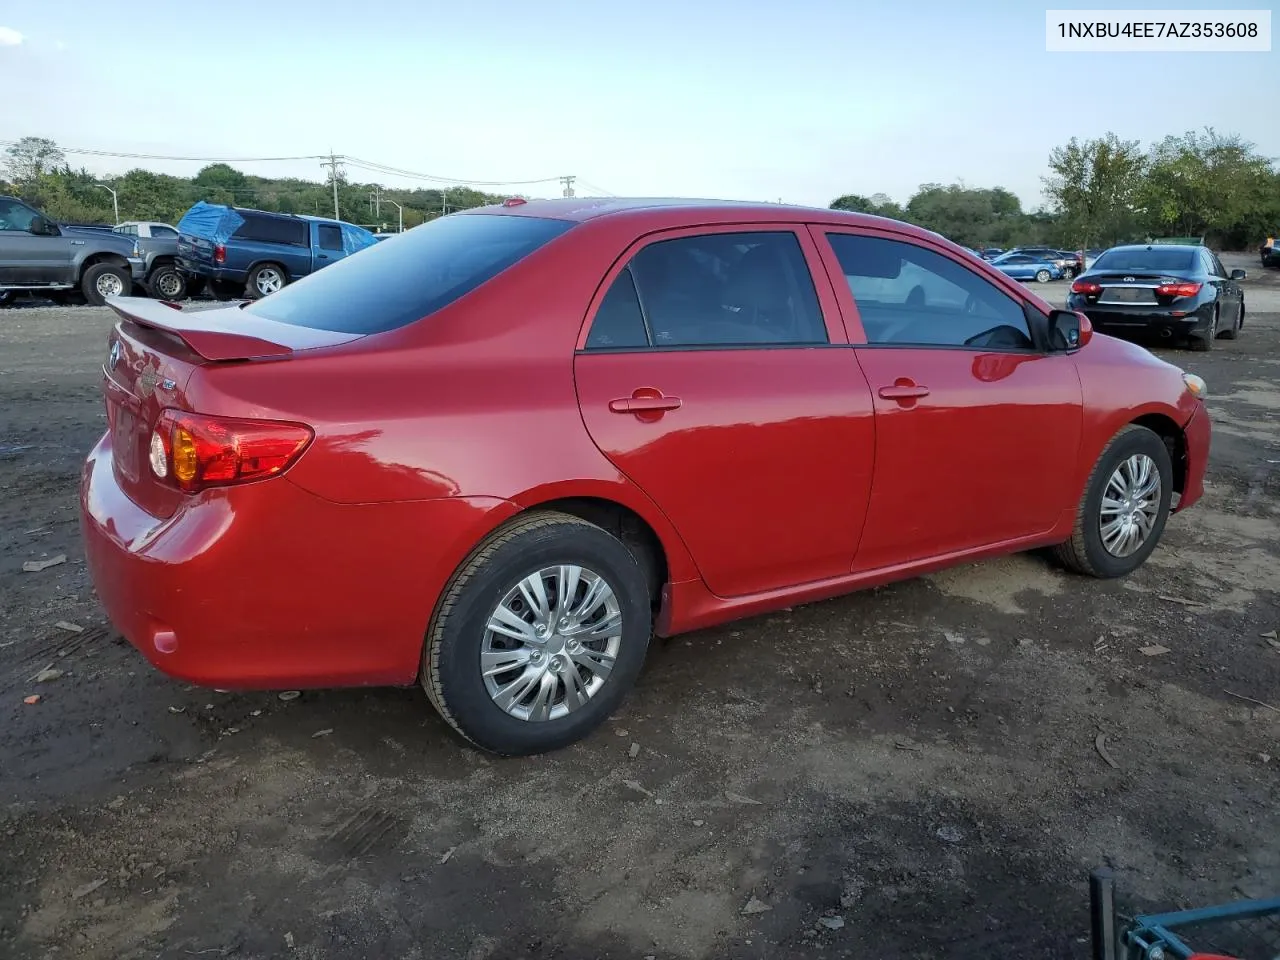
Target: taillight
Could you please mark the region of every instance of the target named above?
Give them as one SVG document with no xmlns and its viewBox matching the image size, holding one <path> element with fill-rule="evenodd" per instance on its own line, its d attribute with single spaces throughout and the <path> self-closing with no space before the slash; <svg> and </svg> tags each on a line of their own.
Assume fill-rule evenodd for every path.
<svg viewBox="0 0 1280 960">
<path fill-rule="evenodd" d="M 301 424 L 277 421 L 218 417 L 165 409 L 158 419 L 152 435 L 149 459 L 152 470 L 157 478 L 171 483 L 186 492 L 195 492 L 208 487 L 229 485 L 263 479 L 282 473 L 300 456 L 315 435 L 310 428 Z"/>
<path fill-rule="evenodd" d="M 1078 279 L 1071 285 L 1071 292 L 1079 294 L 1090 295 L 1096 295 L 1101 292 L 1102 286 L 1094 281 L 1082 279 Z"/>
<path fill-rule="evenodd" d="M 1185 282 L 1181 283 L 1160 284 L 1156 289 L 1156 295 L 1164 297 L 1188 297 L 1196 295 L 1201 290 L 1202 284 L 1198 282 Z"/>
<path fill-rule="evenodd" d="M 225 245 L 219 244 L 213 247 L 213 262 L 217 264 L 224 264 L 226 260 L 226 249 Z"/>
</svg>

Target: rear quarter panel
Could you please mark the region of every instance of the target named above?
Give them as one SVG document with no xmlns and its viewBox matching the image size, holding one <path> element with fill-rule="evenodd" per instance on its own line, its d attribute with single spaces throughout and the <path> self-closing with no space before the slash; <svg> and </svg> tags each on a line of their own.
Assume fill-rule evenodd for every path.
<svg viewBox="0 0 1280 960">
<path fill-rule="evenodd" d="M 644 518 L 664 543 L 672 580 L 698 576 L 675 529 L 654 503 L 617 471 L 593 444 L 582 423 L 573 377 L 574 348 L 591 298 L 609 266 L 635 238 L 634 230 L 602 221 L 583 223 L 498 277 L 425 320 L 337 348 L 308 351 L 287 360 L 204 367 L 187 389 L 195 410 L 298 420 L 313 426 L 317 439 L 287 475 L 290 481 L 337 504 L 406 501 L 464 496 L 496 498 L 526 507 L 565 497 L 597 497 L 623 504 Z"/>
</svg>

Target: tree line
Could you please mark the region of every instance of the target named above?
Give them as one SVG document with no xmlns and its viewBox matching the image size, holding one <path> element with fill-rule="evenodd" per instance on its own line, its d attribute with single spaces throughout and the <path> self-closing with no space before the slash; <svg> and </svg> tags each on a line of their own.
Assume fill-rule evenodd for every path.
<svg viewBox="0 0 1280 960">
<path fill-rule="evenodd" d="M 43 138 L 26 137 L 7 149 L 0 173 L 0 193 L 19 197 L 57 221 L 77 223 L 115 223 L 112 194 L 97 184 L 105 183 L 116 191 L 121 219 L 176 223 L 197 200 L 278 212 L 334 216 L 333 184 L 296 178 L 270 178 L 248 175 L 223 162 L 207 165 L 191 178 L 161 174 L 138 168 L 111 179 L 100 178 L 83 169 L 73 169 L 56 143 Z M 388 199 L 403 206 L 403 220 L 406 230 L 447 212 L 498 202 L 504 198 L 465 187 L 405 190 L 380 188 L 373 184 L 354 182 L 338 175 L 338 205 L 340 219 L 374 229 L 397 230 L 400 215 Z M 382 199 L 373 199 L 376 188 Z"/>
<path fill-rule="evenodd" d="M 876 214 L 913 223 L 971 247 L 1047 244 L 1068 249 L 1101 247 L 1165 236 L 1201 236 L 1216 249 L 1249 250 L 1280 229 L 1280 168 L 1238 135 L 1224 135 L 1208 130 L 1168 136 L 1144 150 L 1137 140 L 1123 140 L 1113 133 L 1089 141 L 1075 138 L 1051 151 L 1043 180 L 1046 206 L 1025 213 L 1017 197 L 1003 188 L 971 188 L 961 184 L 925 184 L 902 206 L 883 194 L 841 196 L 830 204 L 831 208 Z"/>
</svg>

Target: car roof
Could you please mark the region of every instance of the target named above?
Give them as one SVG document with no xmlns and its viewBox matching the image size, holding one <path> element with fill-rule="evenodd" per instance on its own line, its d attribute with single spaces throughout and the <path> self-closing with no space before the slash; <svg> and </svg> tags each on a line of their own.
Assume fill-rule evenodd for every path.
<svg viewBox="0 0 1280 960">
<path fill-rule="evenodd" d="M 766 222 L 814 222 L 886 228 L 914 236 L 946 240 L 937 233 L 900 221 L 868 214 L 797 205 L 762 202 L 687 198 L 575 198 L 510 201 L 457 212 L 463 215 L 514 215 L 584 222 L 606 218 L 623 218 L 645 221 L 645 225 L 657 228 L 695 223 L 699 224 L 730 223 L 745 221 Z"/>
<path fill-rule="evenodd" d="M 1135 251 L 1144 250 L 1148 251 L 1163 250 L 1172 250 L 1190 253 L 1206 249 L 1203 245 L 1171 244 L 1128 244 L 1108 248 L 1103 252 L 1124 251 Z"/>
</svg>

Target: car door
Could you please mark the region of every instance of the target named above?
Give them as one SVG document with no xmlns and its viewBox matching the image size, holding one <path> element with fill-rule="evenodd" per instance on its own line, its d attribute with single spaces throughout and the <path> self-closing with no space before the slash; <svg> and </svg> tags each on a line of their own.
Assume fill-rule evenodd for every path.
<svg viewBox="0 0 1280 960">
<path fill-rule="evenodd" d="M 315 269 L 319 269 L 344 257 L 345 253 L 341 227 L 337 224 L 320 223 L 315 226 L 317 231 L 315 261 Z"/>
<path fill-rule="evenodd" d="M 22 203 L 8 198 L 0 198 L 0 283 L 25 284 L 40 284 L 65 282 L 70 272 L 72 242 L 62 236 L 56 225 L 50 224 L 36 211 Z M 51 233 L 31 233 L 32 225 L 39 221 L 46 222 Z"/>
<path fill-rule="evenodd" d="M 803 226 L 764 224 L 708 227 L 659 233 L 636 242 L 615 262 L 591 305 L 573 365 L 583 422 L 599 449 L 664 512 L 681 535 L 710 591 L 731 598 L 847 574 L 864 520 L 873 467 L 873 409 L 869 388 L 845 339 L 831 285 Z"/>
<path fill-rule="evenodd" d="M 1009 257 L 999 264 L 1000 269 L 1013 279 L 1030 279 L 1034 273 L 1034 261 L 1031 256 L 1024 254 L 1017 254 Z"/>
<path fill-rule="evenodd" d="M 1231 279 L 1230 274 L 1213 252 L 1205 248 L 1202 252 L 1202 259 L 1210 281 L 1219 288 L 1219 301 L 1220 307 L 1219 330 L 1230 330 L 1238 321 L 1243 300 L 1243 291 L 1238 282 Z"/>
<path fill-rule="evenodd" d="M 848 325 L 848 335 L 873 393 L 876 429 L 875 472 L 866 524 L 853 569 L 862 572 L 1027 538 L 1049 531 L 1073 505 L 1082 422 L 1081 388 L 1072 356 L 1043 350 L 1048 319 L 1007 286 L 985 276 L 938 245 L 883 231 L 814 228 Z"/>
</svg>

